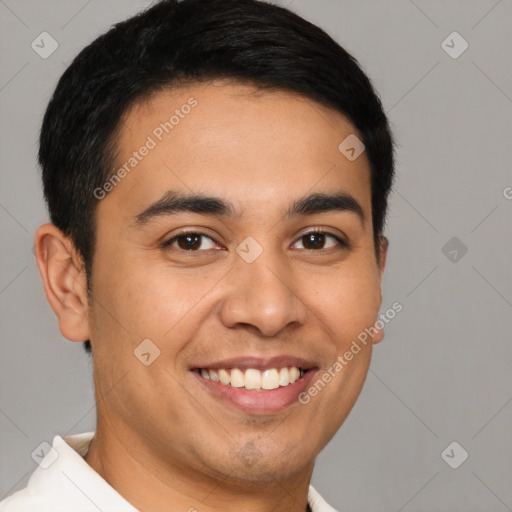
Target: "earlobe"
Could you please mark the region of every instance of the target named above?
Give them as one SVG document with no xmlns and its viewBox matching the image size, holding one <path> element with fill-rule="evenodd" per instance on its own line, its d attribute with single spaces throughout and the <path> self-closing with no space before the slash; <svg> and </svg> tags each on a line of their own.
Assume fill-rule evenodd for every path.
<svg viewBox="0 0 512 512">
<path fill-rule="evenodd" d="M 62 335 L 69 340 L 82 342 L 89 339 L 88 310 L 88 304 L 85 269 L 83 269 L 82 262 L 71 240 L 53 224 L 48 223 L 39 227 L 36 233 L 34 249 L 37 264 L 42 280 L 48 302 L 59 319 L 59 327 Z"/>
<path fill-rule="evenodd" d="M 377 333 L 373 336 L 372 341 L 373 344 L 376 344 L 380 342 L 384 339 L 385 334 L 384 329 L 384 327 L 383 327 L 379 329 Z"/>
</svg>

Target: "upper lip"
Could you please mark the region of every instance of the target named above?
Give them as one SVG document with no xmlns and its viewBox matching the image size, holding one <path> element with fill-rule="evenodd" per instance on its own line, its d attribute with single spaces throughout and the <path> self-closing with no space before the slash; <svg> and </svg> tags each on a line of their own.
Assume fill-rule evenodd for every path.
<svg viewBox="0 0 512 512">
<path fill-rule="evenodd" d="M 271 357 L 260 357 L 250 356 L 230 358 L 219 361 L 207 362 L 192 366 L 191 369 L 222 369 L 237 368 L 242 369 L 253 368 L 263 370 L 275 368 L 292 367 L 301 368 L 305 370 L 313 369 L 317 367 L 312 361 L 290 355 L 282 355 Z"/>
</svg>

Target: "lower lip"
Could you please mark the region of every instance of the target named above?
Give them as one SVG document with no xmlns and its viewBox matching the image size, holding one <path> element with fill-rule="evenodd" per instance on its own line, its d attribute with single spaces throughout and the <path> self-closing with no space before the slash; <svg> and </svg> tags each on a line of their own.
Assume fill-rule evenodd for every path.
<svg viewBox="0 0 512 512">
<path fill-rule="evenodd" d="M 196 371 L 192 372 L 199 381 L 204 386 L 216 396 L 230 403 L 239 409 L 247 413 L 254 414 L 267 414 L 280 412 L 295 403 L 299 403 L 298 397 L 308 386 L 317 370 L 309 370 L 298 380 L 291 384 L 271 390 L 258 391 L 248 390 L 244 387 L 238 388 L 223 384 L 204 378 Z"/>
</svg>

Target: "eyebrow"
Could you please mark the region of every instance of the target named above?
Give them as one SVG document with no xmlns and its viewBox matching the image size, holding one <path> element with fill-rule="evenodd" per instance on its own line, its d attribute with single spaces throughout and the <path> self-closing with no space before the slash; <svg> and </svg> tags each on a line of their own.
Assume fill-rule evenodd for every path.
<svg viewBox="0 0 512 512">
<path fill-rule="evenodd" d="M 167 191 L 162 197 L 153 203 L 143 211 L 136 215 L 133 225 L 139 228 L 156 218 L 183 212 L 196 213 L 206 215 L 228 217 L 240 216 L 233 204 L 221 198 L 196 194 L 191 195 L 175 191 Z M 311 215 L 319 213 L 338 211 L 352 212 L 358 216 L 363 227 L 365 223 L 365 215 L 363 209 L 357 200 L 351 195 L 345 192 L 335 192 L 333 193 L 314 193 L 299 199 L 294 202 L 285 214 L 288 218 L 301 215 Z"/>
</svg>

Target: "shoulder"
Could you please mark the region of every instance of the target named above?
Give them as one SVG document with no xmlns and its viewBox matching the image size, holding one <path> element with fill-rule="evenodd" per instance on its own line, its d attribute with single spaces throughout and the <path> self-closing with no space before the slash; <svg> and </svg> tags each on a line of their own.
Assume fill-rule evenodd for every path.
<svg viewBox="0 0 512 512">
<path fill-rule="evenodd" d="M 55 436 L 52 446 L 42 450 L 42 458 L 37 468 L 32 474 L 26 487 L 16 492 L 7 498 L 0 502 L 0 512 L 96 512 L 100 510 L 113 510 L 127 512 L 137 511 L 127 502 L 104 480 L 87 463 L 83 458 L 94 436 L 94 432 L 65 437 Z"/>
<path fill-rule="evenodd" d="M 322 497 L 319 493 L 314 487 L 310 485 L 309 489 L 308 498 L 308 502 L 311 508 L 312 512 L 339 512 L 330 506 Z"/>
</svg>

